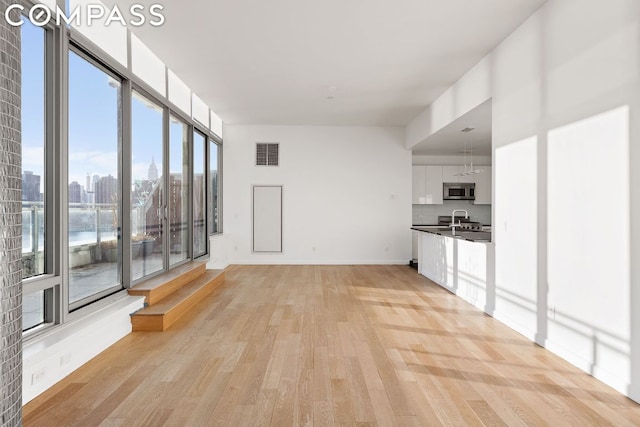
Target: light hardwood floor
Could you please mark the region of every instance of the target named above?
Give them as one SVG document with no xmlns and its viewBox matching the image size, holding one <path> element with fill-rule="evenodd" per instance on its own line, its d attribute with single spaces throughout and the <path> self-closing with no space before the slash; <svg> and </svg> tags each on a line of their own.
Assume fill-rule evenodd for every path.
<svg viewBox="0 0 640 427">
<path fill-rule="evenodd" d="M 24 426 L 137 426 L 288 425 L 435 426 L 439 425 L 572 426 L 640 425 L 640 406 L 526 339 L 404 266 L 233 266 L 227 269 L 226 282 L 165 332 L 135 332 L 125 338 L 24 407 Z"/>
</svg>

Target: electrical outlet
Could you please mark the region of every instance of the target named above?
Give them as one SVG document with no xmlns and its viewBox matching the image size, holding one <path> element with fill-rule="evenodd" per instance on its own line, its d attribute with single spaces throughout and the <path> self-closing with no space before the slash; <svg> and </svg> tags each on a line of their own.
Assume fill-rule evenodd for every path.
<svg viewBox="0 0 640 427">
<path fill-rule="evenodd" d="M 33 385 L 39 382 L 44 378 L 45 374 L 45 370 L 46 369 L 42 368 L 41 369 L 33 373 L 31 377 L 31 385 Z"/>
<path fill-rule="evenodd" d="M 60 357 L 60 366 L 63 366 L 67 364 L 71 361 L 72 356 L 71 353 L 68 353 Z"/>
</svg>

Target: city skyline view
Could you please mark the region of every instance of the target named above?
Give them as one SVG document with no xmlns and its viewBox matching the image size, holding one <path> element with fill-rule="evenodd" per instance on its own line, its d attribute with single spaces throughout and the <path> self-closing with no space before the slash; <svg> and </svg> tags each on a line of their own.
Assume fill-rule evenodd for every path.
<svg viewBox="0 0 640 427">
<path fill-rule="evenodd" d="M 120 128 L 111 124 L 118 123 L 119 81 L 90 64 L 77 53 L 69 52 L 70 77 L 74 82 L 69 91 L 69 143 L 74 147 L 69 153 L 68 183 L 76 182 L 86 187 L 86 176 L 118 176 L 118 166 L 120 138 Z M 23 71 L 22 104 L 24 121 L 22 130 L 23 138 L 23 171 L 29 171 L 38 176 L 44 176 L 44 145 L 45 101 L 43 70 L 45 66 L 44 41 L 44 31 L 25 21 L 22 31 L 23 44 L 34 47 L 22 53 Z M 161 110 L 145 98 L 133 96 L 139 102 L 132 102 L 132 113 L 139 125 L 134 128 L 131 163 L 133 179 L 141 179 L 147 176 L 149 164 L 155 159 L 161 175 L 162 167 L 162 129 L 153 122 Z M 180 168 L 182 152 L 170 152 L 171 169 Z M 114 99 L 113 103 L 96 103 L 94 99 L 110 99 Z M 40 180 L 40 192 L 44 192 L 44 181 Z"/>
</svg>

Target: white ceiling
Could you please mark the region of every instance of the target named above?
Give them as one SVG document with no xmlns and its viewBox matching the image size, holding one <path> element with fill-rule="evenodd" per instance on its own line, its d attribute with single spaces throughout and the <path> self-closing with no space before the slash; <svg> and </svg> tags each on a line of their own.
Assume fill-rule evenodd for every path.
<svg viewBox="0 0 640 427">
<path fill-rule="evenodd" d="M 373 125 L 404 126 L 542 5 L 545 0 L 373 0 L 201 0 L 179 1 L 162 1 L 166 23 L 161 27 L 145 26 L 131 29 L 147 45 L 228 124 Z M 107 5 L 116 3 L 124 10 L 136 3 L 151 5 L 159 0 L 106 0 Z"/>
<path fill-rule="evenodd" d="M 424 141 L 413 147 L 412 152 L 415 155 L 433 155 L 440 156 L 465 155 L 465 150 L 469 157 L 471 152 L 474 155 L 491 156 L 491 130 L 492 108 L 491 100 L 488 100 L 467 113 L 437 132 L 430 136 Z M 474 128 L 469 132 L 460 132 L 466 128 Z"/>
</svg>

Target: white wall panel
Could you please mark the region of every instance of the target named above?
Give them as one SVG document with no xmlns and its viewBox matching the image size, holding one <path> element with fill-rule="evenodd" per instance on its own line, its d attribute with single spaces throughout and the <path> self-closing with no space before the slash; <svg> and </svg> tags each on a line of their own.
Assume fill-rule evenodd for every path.
<svg viewBox="0 0 640 427">
<path fill-rule="evenodd" d="M 221 138 L 223 138 L 223 123 L 221 118 L 216 114 L 212 111 L 210 112 L 211 128 L 211 129 L 214 133 L 215 134 Z"/>
<path fill-rule="evenodd" d="M 128 67 L 127 56 L 127 28 L 116 22 L 112 22 L 109 26 L 105 26 L 106 16 L 100 19 L 94 21 L 88 26 L 85 17 L 88 5 L 103 5 L 99 0 L 70 0 L 69 4 L 72 11 L 79 6 L 82 10 L 83 18 L 80 26 L 73 25 L 77 30 L 125 67 Z"/>
<path fill-rule="evenodd" d="M 270 186 L 258 185 L 253 187 L 253 207 L 252 211 L 253 217 L 253 252 L 282 252 L 282 186 Z"/>
<path fill-rule="evenodd" d="M 553 314 L 550 319 L 549 338 L 567 351 L 579 349 L 582 354 L 597 354 L 597 360 L 590 361 L 621 377 L 630 375 L 628 358 L 630 333 L 630 305 L 621 303 L 630 297 L 630 260 L 629 165 L 629 108 L 625 106 L 550 131 L 548 155 L 549 182 L 548 197 L 548 259 L 549 305 Z M 598 224 L 596 233 L 587 231 L 593 228 L 593 224 Z"/>
<path fill-rule="evenodd" d="M 166 72 L 164 63 L 138 38 L 131 33 L 131 50 L 132 70 L 134 74 L 143 80 L 143 81 L 162 95 L 166 97 Z"/>
<path fill-rule="evenodd" d="M 191 91 L 189 87 L 170 70 L 168 70 L 168 91 L 169 89 L 168 97 L 171 102 L 189 116 L 191 116 Z"/>
<path fill-rule="evenodd" d="M 538 256 L 537 251 L 538 239 L 537 160 L 538 141 L 535 136 L 500 147 L 496 148 L 494 163 L 496 181 L 495 185 L 494 206 L 495 220 L 492 224 L 493 238 L 495 245 L 496 273 L 496 317 L 506 321 L 514 328 L 527 337 L 531 338 L 535 335 L 537 319 Z"/>
<path fill-rule="evenodd" d="M 197 95 L 193 94 L 192 97 L 192 117 L 209 129 L 209 121 L 210 117 L 209 112 L 209 108 L 204 101 L 201 100 Z"/>
</svg>

